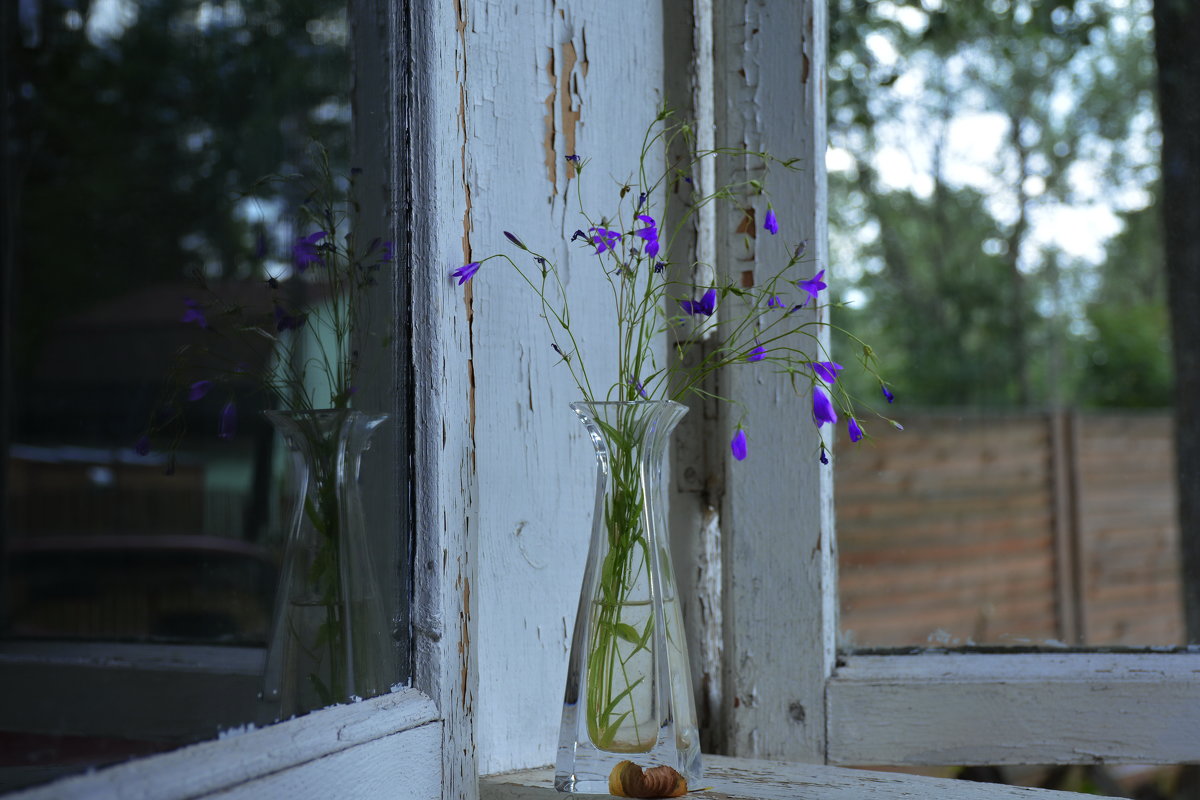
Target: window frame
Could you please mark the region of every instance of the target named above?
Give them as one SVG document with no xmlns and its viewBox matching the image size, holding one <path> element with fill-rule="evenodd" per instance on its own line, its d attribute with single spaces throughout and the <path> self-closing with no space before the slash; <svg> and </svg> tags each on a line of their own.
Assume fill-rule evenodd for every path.
<svg viewBox="0 0 1200 800">
<path fill-rule="evenodd" d="M 728 755 L 857 765 L 893 765 L 1123 763 L 1196 763 L 1200 752 L 1200 651 L 1188 647 L 1177 652 L 899 653 L 888 655 L 837 654 L 837 555 L 831 471 L 818 465 L 811 421 L 796 410 L 785 382 L 736 370 L 724 378 L 732 397 L 746 405 L 748 419 L 771 420 L 770 434 L 752 438 L 755 470 L 742 472 L 727 463 L 722 518 L 725 635 L 723 715 Z M 827 43 L 825 0 L 765 5 L 738 0 L 718 7 L 714 32 L 720 68 L 716 122 L 719 138 L 801 157 L 808 167 L 772 188 L 772 204 L 778 209 L 796 209 L 818 269 L 826 267 L 825 90 L 823 78 Z M 723 263 L 742 270 L 739 237 L 724 235 Z M 724 420 L 723 439 L 732 434 L 731 421 Z"/>
<path fill-rule="evenodd" d="M 363 218 L 387 218 L 379 233 L 394 241 L 397 270 L 379 296 L 395 313 L 396 331 L 389 348 L 363 367 L 388 377 L 363 391 L 363 403 L 374 401 L 397 419 L 386 479 L 365 488 L 377 498 L 390 491 L 402 511 L 384 530 L 406 545 L 398 564 L 409 604 L 408 684 L 378 698 L 321 709 L 300 717 L 212 740 L 16 792 L 13 798 L 122 797 L 137 793 L 161 798 L 254 797 L 286 792 L 298 796 L 391 796 L 400 784 L 414 798 L 472 797 L 477 794 L 469 697 L 473 685 L 475 660 L 470 647 L 469 589 L 474 562 L 468 543 L 468 515 L 474 513 L 458 486 L 471 475 L 468 458 L 447 459 L 443 429 L 461 435 L 442 401 L 447 392 L 464 389 L 467 375 L 443 376 L 441 366 L 454 348 L 453 321 L 437 314 L 448 289 L 440 265 L 451 238 L 437 228 L 422 206 L 431 199 L 420 187 L 440 184 L 433 179 L 441 168 L 438 121 L 456 117 L 435 106 L 451 101 L 434 93 L 438 61 L 458 52 L 452 29 L 434 24 L 440 17 L 429 0 L 348 0 L 353 68 L 354 153 L 382 153 L 386 174 L 374 183 L 384 191 L 362 193 Z M 236 686 L 246 688 L 253 652 L 226 671 Z M 0 668 L 30 668 L 37 656 L 9 658 Z M 145 677 L 164 672 L 150 657 L 135 666 Z M 77 666 L 95 678 L 95 666 L 84 663 Z"/>
<path fill-rule="evenodd" d="M 1200 760 L 1200 716 L 1185 713 L 1200 700 L 1200 653 L 1160 654 L 899 655 L 838 657 L 837 566 L 831 471 L 817 464 L 818 434 L 781 381 L 736 369 L 723 378 L 723 391 L 744 405 L 751 434 L 753 470 L 718 461 L 725 480 L 719 525 L 704 528 L 722 567 L 720 646 L 705 650 L 720 681 L 715 728 L 721 749 L 730 755 L 841 764 L 962 762 L 962 732 L 968 724 L 988 738 L 968 755 L 992 763 L 1017 763 L 1009 759 L 1096 761 Z M 462 218 L 466 202 L 454 168 L 462 166 L 459 89 L 465 81 L 465 10 L 451 14 L 427 0 L 352 0 L 356 69 L 379 76 L 355 102 L 387 110 L 375 128 L 390 155 L 387 207 L 401 273 L 391 291 L 403 318 L 390 367 L 400 390 L 411 394 L 407 475 L 411 493 L 411 578 L 412 684 L 384 696 L 31 790 L 20 797 L 99 796 L 134 793 L 131 786 L 163 787 L 162 797 L 201 797 L 244 786 L 250 791 L 311 789 L 308 779 L 357 776 L 381 795 L 399 784 L 428 797 L 476 797 L 478 788 L 474 723 L 479 674 L 471 593 L 480 571 L 474 435 L 462 412 L 474 412 L 467 315 L 460 290 L 445 278 L 446 264 L 462 263 L 461 232 L 438 221 Z M 717 138 L 799 156 L 808 167 L 773 185 L 772 203 L 799 223 L 817 265 L 826 264 L 824 147 L 825 0 L 764 4 L 745 0 L 697 3 L 696 26 L 707 27 L 716 64 L 712 102 Z M 716 238 L 719 261 L 742 270 L 741 238 L 722 234 Z M 736 420 L 723 416 L 710 432 L 723 453 Z M 228 777 L 199 791 L 180 776 L 215 772 Z M 1112 744 L 1112 698 L 1117 698 L 1124 738 Z M 297 731 L 320 743 L 301 753 L 291 749 Z M 1062 732 L 1064 743 L 1043 754 L 1049 735 Z M 276 747 L 288 754 L 284 763 L 266 757 Z M 753 429 L 754 419 L 770 420 L 772 428 Z"/>
</svg>

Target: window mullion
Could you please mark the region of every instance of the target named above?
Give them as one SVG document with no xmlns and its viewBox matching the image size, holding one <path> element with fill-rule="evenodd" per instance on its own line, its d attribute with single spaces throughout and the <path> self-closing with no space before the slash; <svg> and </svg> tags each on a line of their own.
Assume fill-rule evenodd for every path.
<svg viewBox="0 0 1200 800">
<path fill-rule="evenodd" d="M 725 647 L 723 709 L 729 755 L 823 762 L 826 736 L 824 691 L 834 663 L 836 636 L 836 564 L 833 534 L 832 473 L 819 463 L 820 438 L 812 422 L 806 391 L 797 392 L 786 376 L 752 365 L 722 375 L 720 393 L 733 402 L 724 405 L 723 440 L 727 443 L 740 422 L 747 431 L 750 455 L 744 463 L 729 462 L 722 512 Z M 814 273 L 825 267 L 825 104 L 823 79 L 826 29 L 824 0 L 793 3 L 715 3 L 716 103 L 716 144 L 766 150 L 782 158 L 799 158 L 799 170 L 774 169 L 769 178 L 770 201 L 780 220 L 779 236 L 770 236 L 760 229 L 768 198 L 750 195 L 743 198 L 756 214 L 755 236 L 737 232 L 742 220 L 733 214 L 721 215 L 717 240 L 718 269 L 735 285 L 751 285 L 778 272 L 798 243 L 807 242 L 806 258 Z M 736 165 L 717 175 L 718 186 L 763 177 Z M 738 315 L 737 299 L 729 296 L 719 314 L 727 325 Z M 822 333 L 814 340 L 823 352 L 828 338 Z"/>
</svg>

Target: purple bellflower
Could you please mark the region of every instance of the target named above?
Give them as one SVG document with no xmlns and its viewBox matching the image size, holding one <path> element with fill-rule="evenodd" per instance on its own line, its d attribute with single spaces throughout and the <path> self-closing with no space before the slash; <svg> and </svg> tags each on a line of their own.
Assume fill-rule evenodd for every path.
<svg viewBox="0 0 1200 800">
<path fill-rule="evenodd" d="M 782 309 L 786 305 L 779 295 L 773 295 L 768 299 L 767 306 L 769 308 L 778 308 Z"/>
<path fill-rule="evenodd" d="M 503 233 L 511 242 L 517 246 L 522 249 L 527 249 L 523 243 L 513 234 L 507 231 L 503 231 Z"/>
<path fill-rule="evenodd" d="M 828 385 L 832 385 L 836 382 L 837 376 L 837 372 L 843 369 L 843 366 L 834 362 L 827 361 L 825 362 L 812 362 L 811 367 L 818 378 Z"/>
<path fill-rule="evenodd" d="M 318 243 L 328 235 L 326 231 L 321 230 L 303 237 L 299 237 L 293 246 L 293 258 L 298 271 L 303 273 L 310 265 L 323 263 L 318 248 Z"/>
<path fill-rule="evenodd" d="M 748 453 L 746 435 L 744 430 L 740 426 L 731 441 L 731 448 L 732 454 L 736 460 L 741 461 L 745 460 Z"/>
<path fill-rule="evenodd" d="M 461 285 L 469 281 L 479 269 L 481 265 L 480 262 L 471 262 L 453 271 L 450 276 L 459 278 L 458 284 Z"/>
<path fill-rule="evenodd" d="M 848 419 L 848 430 L 850 439 L 853 444 L 859 441 L 864 437 L 864 433 L 858 422 L 853 416 Z"/>
<path fill-rule="evenodd" d="M 392 240 L 387 240 L 382 243 L 382 253 L 379 260 L 383 263 L 391 262 L 394 258 L 394 246 Z"/>
<path fill-rule="evenodd" d="M 814 385 L 812 390 L 813 412 L 814 423 L 820 428 L 826 423 L 835 424 L 838 419 L 837 414 L 829 397 L 824 390 Z"/>
<path fill-rule="evenodd" d="M 767 350 L 765 346 L 758 344 L 756 339 L 756 347 L 750 350 L 745 359 L 749 362 L 755 362 L 763 360 L 766 358 Z"/>
<path fill-rule="evenodd" d="M 188 390 L 187 396 L 187 400 L 192 402 L 197 401 L 204 397 L 211 389 L 214 383 L 210 380 L 200 380 L 191 384 Z"/>
<path fill-rule="evenodd" d="M 801 289 L 807 292 L 813 300 L 817 300 L 819 291 L 823 290 L 827 288 L 827 284 L 822 280 L 825 270 L 821 270 L 810 279 L 798 281 L 796 285 Z M 802 306 L 807 304 L 808 299 L 806 299 Z"/>
<path fill-rule="evenodd" d="M 194 322 L 201 328 L 208 328 L 208 324 L 204 312 L 198 303 L 190 298 L 185 298 L 184 303 L 186 308 L 180 319 L 181 322 L 186 323 Z"/>
<path fill-rule="evenodd" d="M 710 288 L 699 301 L 685 300 L 679 301 L 683 311 L 689 315 L 702 315 L 708 317 L 715 313 L 717 300 L 717 290 L 714 288 Z"/>
<path fill-rule="evenodd" d="M 276 323 L 277 331 L 281 332 L 289 330 L 294 330 L 298 329 L 304 325 L 306 317 L 304 315 L 294 316 L 287 314 L 281 306 L 277 305 L 274 308 L 274 316 Z"/>
<path fill-rule="evenodd" d="M 829 459 L 825 448 L 822 444 L 820 451 L 820 462 L 825 465 L 829 464 Z"/>
<path fill-rule="evenodd" d="M 642 382 L 636 379 L 629 379 L 629 385 L 636 388 L 639 395 L 644 399 L 649 399 Z"/>
<path fill-rule="evenodd" d="M 765 216 L 763 228 L 771 234 L 775 236 L 778 232 L 778 222 L 775 212 L 769 206 Z"/>
<path fill-rule="evenodd" d="M 647 256 L 651 258 L 655 258 L 660 250 L 657 227 L 654 219 L 647 215 L 640 215 L 636 218 L 649 226 L 634 232 L 647 242 L 645 250 Z"/>
<path fill-rule="evenodd" d="M 881 383 L 881 389 L 884 396 L 889 404 L 894 402 L 895 397 L 893 393 L 889 390 L 887 386 Z"/>
<path fill-rule="evenodd" d="M 222 409 L 219 420 L 218 427 L 218 439 L 227 440 L 231 439 L 235 436 L 237 428 L 237 409 L 234 401 L 228 401 Z"/>
<path fill-rule="evenodd" d="M 565 156 L 565 160 L 571 163 L 578 165 L 580 161 L 581 157 L 577 154 L 573 154 Z"/>
<path fill-rule="evenodd" d="M 596 255 L 601 254 L 607 250 L 611 250 L 615 251 L 617 244 L 621 237 L 619 232 L 608 229 L 596 227 L 593 227 L 588 229 L 593 233 L 592 242 L 596 247 Z"/>
</svg>

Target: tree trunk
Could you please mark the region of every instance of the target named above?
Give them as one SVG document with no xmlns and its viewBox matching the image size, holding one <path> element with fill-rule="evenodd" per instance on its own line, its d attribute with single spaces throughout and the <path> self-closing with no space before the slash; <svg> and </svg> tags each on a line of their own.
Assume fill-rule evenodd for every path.
<svg viewBox="0 0 1200 800">
<path fill-rule="evenodd" d="M 1174 353 L 1177 461 L 1179 490 L 1179 515 L 1186 627 L 1189 643 L 1200 643 L 1200 416 L 1189 413 L 1191 400 L 1200 396 L 1200 271 L 1200 137 L 1200 7 L 1190 0 L 1156 0 L 1154 9 L 1158 71 L 1159 104 L 1163 134 L 1162 153 L 1162 203 L 1165 233 L 1164 239 Z"/>
</svg>

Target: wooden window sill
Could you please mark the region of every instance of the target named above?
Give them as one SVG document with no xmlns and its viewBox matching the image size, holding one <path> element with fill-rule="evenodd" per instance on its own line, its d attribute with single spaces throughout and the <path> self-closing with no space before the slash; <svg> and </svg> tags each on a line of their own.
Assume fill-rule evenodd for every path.
<svg viewBox="0 0 1200 800">
<path fill-rule="evenodd" d="M 802 797 L 806 800 L 924 800 L 934 797 L 945 800 L 1079 800 L 1083 795 L 1067 792 L 892 773 L 876 772 L 839 767 L 714 756 L 706 756 L 704 786 L 698 791 L 690 792 L 686 797 L 716 800 L 790 800 Z M 548 767 L 486 776 L 480 780 L 481 800 L 546 800 L 562 796 L 553 787 L 553 769 Z M 592 797 L 605 797 L 609 795 L 588 795 Z"/>
</svg>

